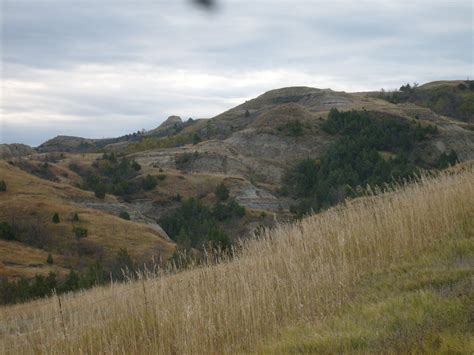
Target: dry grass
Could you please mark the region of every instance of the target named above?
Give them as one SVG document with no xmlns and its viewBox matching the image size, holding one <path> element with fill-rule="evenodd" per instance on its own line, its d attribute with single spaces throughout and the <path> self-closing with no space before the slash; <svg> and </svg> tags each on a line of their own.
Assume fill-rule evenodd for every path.
<svg viewBox="0 0 474 355">
<path fill-rule="evenodd" d="M 457 232 L 462 223 L 474 216 L 474 174 L 471 169 L 456 174 L 444 175 L 437 178 L 423 178 L 420 182 L 401 187 L 397 191 L 360 199 L 334 210 L 308 218 L 295 225 L 282 225 L 256 240 L 252 240 L 244 244 L 235 259 L 174 274 L 163 275 L 132 283 L 98 288 L 86 292 L 62 296 L 62 317 L 56 298 L 48 299 L 25 305 L 0 308 L 0 351 L 6 353 L 141 353 L 222 353 L 251 352 L 266 338 L 277 335 L 282 328 L 303 322 L 314 322 L 324 319 L 350 301 L 350 295 L 356 285 L 369 271 L 380 270 L 394 264 L 411 259 Z"/>
<path fill-rule="evenodd" d="M 108 213 L 85 207 L 81 202 L 105 202 L 95 198 L 92 192 L 81 190 L 63 183 L 57 183 L 38 178 L 10 165 L 4 161 L 0 161 L 0 179 L 5 179 L 7 186 L 7 191 L 0 194 L 0 221 L 23 223 L 33 223 L 41 225 L 43 229 L 51 238 L 50 242 L 56 266 L 65 267 L 71 262 L 75 264 L 77 258 L 74 253 L 66 263 L 66 258 L 55 257 L 55 253 L 66 255 L 74 248 L 76 242 L 73 230 L 74 224 L 88 229 L 88 237 L 80 242 L 94 250 L 98 250 L 107 258 L 113 258 L 120 248 L 126 248 L 130 255 L 138 260 L 150 260 L 152 256 L 161 257 L 164 261 L 174 253 L 175 244 L 165 239 L 156 231 L 144 224 L 128 221 Z M 41 250 L 29 247 L 21 243 L 5 242 L 0 245 L 0 276 L 5 276 L 10 278 L 19 276 L 30 277 L 36 273 L 44 274 L 52 270 L 45 264 L 48 253 Z M 54 213 L 59 213 L 61 220 L 60 224 L 53 224 L 51 220 Z M 80 222 L 73 223 L 71 219 L 74 213 L 79 213 Z M 108 195 L 104 201 L 112 204 L 116 202 L 116 198 Z M 55 270 L 62 274 L 64 270 Z"/>
<path fill-rule="evenodd" d="M 28 278 L 33 278 L 37 273 L 45 276 L 50 272 L 54 272 L 62 277 L 67 274 L 69 270 L 60 266 L 64 264 L 63 257 L 55 253 L 51 253 L 55 264 L 49 265 L 46 261 L 49 253 L 46 251 L 29 247 L 17 242 L 0 240 L 0 275 L 9 279 L 14 279 L 20 276 Z"/>
</svg>

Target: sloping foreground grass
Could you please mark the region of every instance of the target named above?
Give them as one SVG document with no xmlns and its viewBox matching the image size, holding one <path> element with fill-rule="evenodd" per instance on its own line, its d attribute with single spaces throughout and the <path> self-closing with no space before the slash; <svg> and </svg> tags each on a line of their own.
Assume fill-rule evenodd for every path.
<svg viewBox="0 0 474 355">
<path fill-rule="evenodd" d="M 473 354 L 474 347 L 474 219 L 463 224 L 461 230 L 436 243 L 430 251 L 422 254 L 411 262 L 400 262 L 380 271 L 371 272 L 361 280 L 351 293 L 352 299 L 337 312 L 327 318 L 310 323 L 295 325 L 283 330 L 277 337 L 273 337 L 263 342 L 259 349 L 260 353 L 302 354 L 306 353 L 319 354 L 350 353 L 450 353 Z"/>
<path fill-rule="evenodd" d="M 258 349 L 264 352 L 299 351 L 298 343 L 311 349 L 331 352 L 341 341 L 347 349 L 377 351 L 390 342 L 398 344 L 398 339 L 408 339 L 400 349 L 411 348 L 411 332 L 423 345 L 435 331 L 421 332 L 417 324 L 424 324 L 427 317 L 435 323 L 434 329 L 446 330 L 454 324 L 465 324 L 462 300 L 452 302 L 434 291 L 414 289 L 406 294 L 395 292 L 403 283 L 391 282 L 389 268 L 415 262 L 416 258 L 462 233 L 465 222 L 474 217 L 474 171 L 467 169 L 458 173 L 423 179 L 384 194 L 356 200 L 334 210 L 310 217 L 295 225 L 282 225 L 257 239 L 246 242 L 231 261 L 222 259 L 218 264 L 195 268 L 181 273 L 161 275 L 129 284 L 98 288 L 85 292 L 61 297 L 61 307 L 55 298 L 40 301 L 27 305 L 0 308 L 0 351 L 14 353 L 194 353 L 198 354 L 248 352 Z M 382 282 L 393 284 L 394 294 L 379 295 L 376 291 L 368 291 L 367 299 L 357 300 L 357 290 L 377 288 L 377 272 Z M 304 324 L 311 336 L 323 332 L 321 342 L 288 335 L 288 329 Z M 284 343 L 273 345 L 264 341 L 280 334 Z M 440 341 L 446 346 L 453 343 L 448 331 Z M 380 328 L 383 336 L 370 338 L 370 333 Z M 435 325 L 446 307 L 449 316 Z"/>
</svg>

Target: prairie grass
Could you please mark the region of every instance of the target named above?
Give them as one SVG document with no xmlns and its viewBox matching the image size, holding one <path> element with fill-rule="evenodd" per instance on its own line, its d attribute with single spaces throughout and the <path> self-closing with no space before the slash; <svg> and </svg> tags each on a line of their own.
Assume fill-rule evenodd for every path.
<svg viewBox="0 0 474 355">
<path fill-rule="evenodd" d="M 180 272 L 152 270 L 139 281 L 102 287 L 78 293 L 61 296 L 61 308 L 56 297 L 22 305 L 0 308 L 0 353 L 132 353 L 201 354 L 299 351 L 292 345 L 303 342 L 303 338 L 293 337 L 294 343 L 273 347 L 265 341 L 282 337 L 282 342 L 291 327 L 311 333 L 319 331 L 345 331 L 343 310 L 356 300 L 355 292 L 362 289 L 367 277 L 415 260 L 425 253 L 448 242 L 464 231 L 466 222 L 474 217 L 474 172 L 469 168 L 455 173 L 446 173 L 436 177 L 425 177 L 392 190 L 351 201 L 327 212 L 309 217 L 298 223 L 282 225 L 244 243 L 235 252 L 233 257 L 222 257 L 218 261 Z M 354 324 L 349 330 L 358 329 L 362 333 L 377 329 L 380 324 L 392 324 L 392 330 L 384 328 L 388 338 L 400 329 L 409 333 L 411 328 L 423 322 L 424 317 L 437 317 L 447 306 L 451 314 L 439 325 L 440 329 L 466 321 L 462 316 L 462 304 L 444 300 L 437 294 L 422 290 L 417 290 L 403 298 L 387 293 L 387 300 L 377 303 L 378 298 L 364 308 L 364 302 L 357 303 L 362 308 L 352 311 L 359 316 L 348 318 Z M 312 349 L 331 352 L 331 339 L 328 335 L 324 344 L 309 344 L 308 352 Z M 397 309 L 403 309 L 405 304 L 410 309 L 421 309 L 418 319 L 408 313 L 397 318 Z M 349 344 L 366 341 L 366 337 L 348 333 Z M 336 325 L 316 326 L 332 319 L 338 313 L 342 318 L 331 321 Z M 363 346 L 358 347 L 345 348 L 363 352 Z M 375 338 L 372 349 L 379 349 Z M 365 328 L 364 319 L 370 320 Z"/>
</svg>

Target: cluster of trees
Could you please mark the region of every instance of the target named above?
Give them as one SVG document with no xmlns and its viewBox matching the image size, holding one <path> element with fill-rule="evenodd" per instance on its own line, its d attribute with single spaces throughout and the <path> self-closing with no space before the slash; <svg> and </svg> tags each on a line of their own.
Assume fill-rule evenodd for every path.
<svg viewBox="0 0 474 355">
<path fill-rule="evenodd" d="M 107 193 L 119 196 L 126 196 L 137 192 L 141 190 L 150 190 L 156 187 L 158 181 L 157 177 L 149 175 L 141 179 L 136 179 L 141 169 L 140 164 L 133 160 L 123 157 L 119 158 L 113 153 L 104 153 L 102 157 L 98 159 L 92 164 L 93 170 L 86 170 L 73 163 L 68 167 L 83 177 L 84 181 L 82 188 L 93 191 L 98 198 L 104 198 Z"/>
<path fill-rule="evenodd" d="M 22 159 L 14 162 L 14 165 L 22 170 L 43 179 L 57 182 L 59 180 L 54 173 L 50 168 L 51 167 L 47 160 L 42 163 L 33 162 L 26 160 Z"/>
<path fill-rule="evenodd" d="M 128 278 L 132 278 L 136 277 L 136 272 L 140 269 L 138 265 L 128 253 L 126 249 L 120 249 L 113 260 L 107 266 L 100 260 L 94 262 L 88 265 L 88 267 L 81 271 L 70 270 L 69 274 L 64 279 L 59 279 L 56 273 L 51 272 L 47 276 L 37 275 L 32 279 L 28 280 L 24 278 L 14 281 L 10 281 L 6 279 L 0 280 L 0 304 L 8 304 L 24 302 L 34 299 L 52 295 L 54 291 L 59 294 L 82 289 L 87 289 L 99 285 L 105 284 L 111 280 L 119 282 L 123 281 Z"/>
<path fill-rule="evenodd" d="M 175 164 L 177 168 L 182 170 L 186 169 L 189 165 L 199 157 L 199 153 L 200 152 L 196 151 L 193 153 L 187 153 L 187 152 L 176 156 L 175 159 Z"/>
<path fill-rule="evenodd" d="M 196 198 L 190 198 L 182 202 L 181 206 L 168 216 L 162 218 L 159 223 L 173 240 L 177 242 L 181 247 L 187 249 L 191 248 L 202 249 L 206 247 L 228 249 L 231 245 L 231 238 L 220 228 L 219 223 L 228 221 L 234 218 L 242 218 L 245 214 L 245 208 L 229 197 L 229 190 L 221 183 L 216 189 L 215 194 L 218 201 L 210 207 L 206 206 L 202 201 Z"/>
<path fill-rule="evenodd" d="M 287 132 L 285 133 L 289 136 L 296 137 L 302 136 L 304 133 L 304 125 L 298 120 L 294 120 L 278 127 L 278 131 L 283 132 Z"/>
<path fill-rule="evenodd" d="M 45 220 L 39 216 L 32 216 L 28 218 L 16 218 L 12 217 L 9 221 L 0 221 L 0 239 L 7 240 L 15 240 L 41 249 L 51 244 L 52 236 Z"/>
<path fill-rule="evenodd" d="M 454 150 L 451 150 L 449 154 L 447 154 L 443 152 L 438 159 L 437 164 L 437 168 L 442 169 L 444 169 L 448 167 L 456 164 L 459 160 L 457 154 Z"/>
<path fill-rule="evenodd" d="M 412 102 L 427 107 L 440 114 L 446 115 L 463 120 L 469 120 L 474 114 L 474 81 L 467 81 L 456 86 L 447 85 L 428 88 L 417 88 L 416 83 L 412 86 L 409 84 L 402 85 L 398 91 L 380 92 L 379 97 L 396 104 L 406 102 Z"/>
<path fill-rule="evenodd" d="M 356 186 L 379 185 L 396 180 L 400 180 L 413 175 L 417 168 L 407 157 L 410 150 L 415 142 L 425 139 L 427 135 L 436 133 L 436 128 L 431 126 L 423 127 L 418 124 L 414 125 L 394 117 L 379 118 L 368 113 L 355 111 L 343 112 L 333 109 L 329 114 L 328 119 L 321 127 L 330 134 L 337 134 L 341 136 L 319 160 L 307 159 L 300 162 L 284 176 L 282 191 L 300 200 L 299 204 L 292 207 L 292 211 L 299 215 L 305 214 L 311 210 L 316 211 L 333 205 L 354 194 Z M 385 156 L 380 153 L 385 152 Z"/>
</svg>

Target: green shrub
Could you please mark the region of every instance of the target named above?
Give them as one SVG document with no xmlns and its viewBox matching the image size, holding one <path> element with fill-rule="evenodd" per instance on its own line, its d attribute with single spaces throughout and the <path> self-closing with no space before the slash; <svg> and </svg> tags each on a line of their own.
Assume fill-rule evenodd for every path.
<svg viewBox="0 0 474 355">
<path fill-rule="evenodd" d="M 126 211 L 122 211 L 121 213 L 120 211 L 119 217 L 125 220 L 130 220 L 130 216 L 128 212 Z"/>
<path fill-rule="evenodd" d="M 195 145 L 201 142 L 202 140 L 200 136 L 198 135 L 200 134 L 194 133 L 192 137 L 192 141 L 193 145 Z"/>
<path fill-rule="evenodd" d="M 294 137 L 302 136 L 304 132 L 304 128 L 302 123 L 300 121 L 296 120 L 286 124 L 287 134 Z"/>
<path fill-rule="evenodd" d="M 453 150 L 452 149 L 448 155 L 444 152 L 443 152 L 438 159 L 437 163 L 437 167 L 440 169 L 444 169 L 454 165 L 459 161 L 458 158 L 457 153 Z"/>
<path fill-rule="evenodd" d="M 51 254 L 48 254 L 48 256 L 46 262 L 49 264 L 53 264 L 53 259 Z"/>
<path fill-rule="evenodd" d="M 225 185 L 224 183 L 221 183 L 216 187 L 215 191 L 215 195 L 219 201 L 224 201 L 228 199 L 229 197 L 229 190 Z"/>
<path fill-rule="evenodd" d="M 95 186 L 93 191 L 94 191 L 95 196 L 100 199 L 104 199 L 106 194 L 106 187 L 104 184 L 100 183 Z"/>
<path fill-rule="evenodd" d="M 73 222 L 78 222 L 79 220 L 79 218 L 78 213 L 74 213 L 73 218 L 72 217 Z"/>
<path fill-rule="evenodd" d="M 53 217 L 52 218 L 52 222 L 56 224 L 60 223 L 60 218 L 58 213 L 54 213 Z"/>
<path fill-rule="evenodd" d="M 158 180 L 155 176 L 149 175 L 148 175 L 143 179 L 142 184 L 143 188 L 146 190 L 151 190 L 155 188 L 158 182 Z"/>
<path fill-rule="evenodd" d="M 0 192 L 6 191 L 7 189 L 6 182 L 4 180 L 0 180 Z"/>
<path fill-rule="evenodd" d="M 12 227 L 9 223 L 5 222 L 0 222 L 0 239 L 7 240 L 16 240 L 15 235 Z"/>
<path fill-rule="evenodd" d="M 135 161 L 132 161 L 131 166 L 133 169 L 133 170 L 137 171 L 141 170 L 141 165 Z"/>
<path fill-rule="evenodd" d="M 88 231 L 87 229 L 82 227 L 77 226 L 73 228 L 73 230 L 74 234 L 77 240 L 79 240 L 88 236 Z"/>
</svg>

